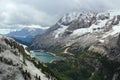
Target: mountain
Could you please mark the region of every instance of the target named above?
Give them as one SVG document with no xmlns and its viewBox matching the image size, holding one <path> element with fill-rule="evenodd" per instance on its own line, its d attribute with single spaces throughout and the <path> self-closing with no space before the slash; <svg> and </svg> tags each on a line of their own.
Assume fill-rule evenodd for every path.
<svg viewBox="0 0 120 80">
<path fill-rule="evenodd" d="M 47 70 L 47 68 L 43 66 L 42 65 L 42 64 L 35 59 L 32 55 L 27 47 L 14 41 L 13 39 L 0 35 L 0 80 L 49 80 L 47 79 L 52 80 L 57 80 L 56 78 L 49 75 L 47 71 L 46 73 L 45 70 Z"/>
<path fill-rule="evenodd" d="M 60 56 L 64 57 L 64 60 L 48 64 L 48 67 L 55 73 L 59 76 L 61 80 L 120 80 L 120 32 L 120 11 L 106 11 L 108 12 L 103 12 L 99 13 L 91 12 L 69 13 L 64 16 L 54 25 L 50 28 L 41 36 L 37 36 L 33 42 L 31 46 L 32 49 L 36 49 L 37 50 L 41 49 L 52 52 Z"/>
<path fill-rule="evenodd" d="M 14 31 L 7 34 L 6 36 L 10 37 L 21 43 L 29 46 L 30 45 L 32 41 L 35 36 L 43 34 L 46 30 L 47 29 L 49 28 L 47 27 L 48 28 L 44 28 L 32 27 L 34 28 L 30 27 L 26 27 L 18 31 Z"/>
<path fill-rule="evenodd" d="M 109 39 L 110 37 L 112 38 L 118 36 L 120 31 L 120 23 L 119 25 L 120 17 L 120 12 L 118 11 L 107 11 L 109 12 L 94 13 L 96 12 L 80 13 L 76 12 L 72 13 L 69 13 L 64 16 L 54 25 L 49 29 L 41 36 L 37 36 L 33 42 L 32 46 L 30 46 L 34 49 L 42 49 L 54 51 L 58 51 L 58 50 L 63 52 L 67 49 L 68 52 L 75 53 L 80 52 L 82 48 L 83 49 L 90 48 L 96 45 L 97 46 L 99 46 L 98 43 L 101 45 L 109 43 Z"/>
</svg>

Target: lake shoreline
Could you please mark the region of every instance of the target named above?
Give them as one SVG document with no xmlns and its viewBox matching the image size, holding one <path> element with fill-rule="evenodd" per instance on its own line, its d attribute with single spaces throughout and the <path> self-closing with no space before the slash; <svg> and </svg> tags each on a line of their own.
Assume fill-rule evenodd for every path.
<svg viewBox="0 0 120 80">
<path fill-rule="evenodd" d="M 60 57 L 58 56 L 54 53 L 43 50 L 32 50 L 30 51 L 37 52 L 42 52 L 49 53 L 54 56 L 56 57 Z"/>
<path fill-rule="evenodd" d="M 43 62 L 43 63 L 51 63 L 55 61 L 59 61 L 59 60 L 62 60 L 62 58 L 60 56 L 57 56 L 56 54 L 52 53 L 52 52 L 44 51 L 44 50 L 32 50 L 30 51 L 34 55 L 35 58 L 39 58 L 40 62 Z M 42 53 L 42 54 L 49 54 L 49 55 L 52 55 L 54 57 L 53 60 L 51 60 L 46 62 L 46 61 L 44 62 L 44 60 L 42 60 L 43 57 L 40 58 L 40 57 L 36 56 L 34 54 L 36 54 L 36 53 L 39 54 L 39 53 Z M 47 56 L 44 58 L 47 59 Z M 41 60 L 40 59 L 41 59 Z"/>
</svg>

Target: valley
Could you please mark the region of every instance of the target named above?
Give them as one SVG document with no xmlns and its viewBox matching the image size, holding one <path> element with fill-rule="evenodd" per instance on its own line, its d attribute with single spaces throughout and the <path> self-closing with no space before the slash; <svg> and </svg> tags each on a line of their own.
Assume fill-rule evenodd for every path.
<svg viewBox="0 0 120 80">
<path fill-rule="evenodd" d="M 120 80 L 120 11 L 107 11 L 105 12 L 74 12 L 68 13 L 58 20 L 54 25 L 49 28 L 45 30 L 42 30 L 39 28 L 26 29 L 26 28 L 21 29 L 21 31 L 12 32 L 6 35 L 9 37 L 2 36 L 1 34 L 0 39 L 1 43 L 0 44 L 0 62 L 1 66 L 0 69 L 1 73 L 0 79 L 4 80 L 4 78 L 6 79 L 17 80 L 67 80 Z M 18 76 L 15 76 L 19 79 L 14 79 L 13 75 L 17 72 Z M 8 67 L 12 67 L 12 71 L 11 73 Z M 5 73 L 4 75 L 4 70 L 5 70 L 9 72 L 9 74 Z M 10 76 L 10 73 L 14 74 Z M 3 66 L 6 65 L 5 69 Z M 19 78 L 17 77 L 20 76 Z"/>
<path fill-rule="evenodd" d="M 56 55 L 64 57 L 64 60 L 57 61 L 52 63 L 48 63 L 46 64 L 52 72 L 56 74 L 57 77 L 61 80 L 119 80 L 120 78 L 120 74 L 119 70 L 120 66 L 120 57 L 119 59 L 120 47 L 119 43 L 120 41 L 120 22 L 120 12 L 118 11 L 110 11 L 106 12 L 98 13 L 90 12 L 86 13 L 82 12 L 78 13 L 69 13 L 65 15 L 54 25 L 50 28 L 41 36 L 37 36 L 33 42 L 31 46 L 32 49 L 36 49 L 37 50 L 41 49 L 50 52 L 55 53 Z"/>
</svg>

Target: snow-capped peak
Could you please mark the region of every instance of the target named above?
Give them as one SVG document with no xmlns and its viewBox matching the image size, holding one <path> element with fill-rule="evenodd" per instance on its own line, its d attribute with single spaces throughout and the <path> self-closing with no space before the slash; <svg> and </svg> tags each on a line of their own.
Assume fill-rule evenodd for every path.
<svg viewBox="0 0 120 80">
<path fill-rule="evenodd" d="M 96 13 L 94 12 L 87 12 L 89 13 L 83 12 L 71 12 L 73 13 L 68 13 L 61 18 L 60 23 L 64 24 L 68 24 L 75 20 L 82 20 L 82 19 L 86 20 L 94 16 L 95 16 Z"/>
<path fill-rule="evenodd" d="M 59 38 L 59 36 L 65 35 L 63 34 L 67 31 L 70 31 L 71 32 L 71 36 L 74 36 L 72 35 L 76 36 L 79 35 L 77 36 L 83 35 L 87 33 L 102 32 L 107 33 L 108 37 L 110 35 L 114 35 L 120 32 L 120 22 L 119 24 L 120 18 L 120 11 L 111 11 L 113 10 L 99 13 L 92 12 L 84 13 L 86 12 L 81 13 L 80 11 L 80 13 L 74 12 L 73 13 L 69 13 L 62 17 L 58 23 L 59 26 L 62 26 L 60 27 L 55 31 L 54 32 L 55 38 Z"/>
</svg>

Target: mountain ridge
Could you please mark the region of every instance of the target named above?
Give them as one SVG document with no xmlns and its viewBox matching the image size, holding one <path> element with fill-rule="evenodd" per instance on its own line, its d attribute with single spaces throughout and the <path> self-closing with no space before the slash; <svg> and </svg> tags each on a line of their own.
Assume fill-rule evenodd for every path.
<svg viewBox="0 0 120 80">
<path fill-rule="evenodd" d="M 42 66 L 42 64 L 34 58 L 28 48 L 28 47 L 17 42 L 11 38 L 10 38 L 0 35 L 0 80 L 9 80 L 7 79 L 12 80 L 49 80 L 47 79 L 54 80 L 52 79 L 57 80 L 56 78 L 51 75 L 51 79 L 49 76 L 48 78 L 49 73 L 50 72 L 44 71 L 48 69 L 44 66 Z"/>
<path fill-rule="evenodd" d="M 48 64 L 48 67 L 55 73 L 57 73 L 62 80 L 119 80 L 120 78 L 120 52 L 120 11 L 109 11 L 111 12 L 93 13 L 85 13 L 81 14 L 80 12 L 79 19 L 77 15 L 77 18 L 72 16 L 72 17 L 68 15 L 62 18 L 54 25 L 49 29 L 41 36 L 37 36 L 32 45 L 31 46 L 32 49 L 36 49 L 37 50 L 41 49 L 52 52 L 57 55 L 61 56 L 65 58 L 65 60 L 51 63 L 53 64 Z M 76 15 L 77 14 L 73 15 L 76 16 Z M 62 20 L 63 18 L 63 22 Z"/>
<path fill-rule="evenodd" d="M 50 50 L 57 49 L 57 46 L 60 50 L 61 49 L 69 47 L 72 48 L 67 50 L 69 51 L 73 49 L 72 47 L 74 46 L 74 49 L 76 46 L 76 49 L 84 48 L 89 47 L 92 45 L 96 45 L 96 43 L 100 42 L 102 45 L 104 42 L 104 40 L 110 36 L 118 36 L 120 31 L 119 26 L 120 16 L 120 12 L 118 11 L 107 11 L 109 12 L 95 13 L 77 13 L 77 17 L 75 13 L 73 14 L 68 14 L 64 16 L 54 25 L 43 34 L 43 36 L 39 36 L 34 40 L 32 46 L 30 46 L 34 49 L 43 49 Z"/>
<path fill-rule="evenodd" d="M 18 42 L 19 42 L 28 46 L 30 45 L 35 36 L 40 35 L 41 35 L 45 32 L 47 28 L 31 27 L 26 27 L 20 30 L 11 32 L 5 35 L 14 39 Z"/>
</svg>

